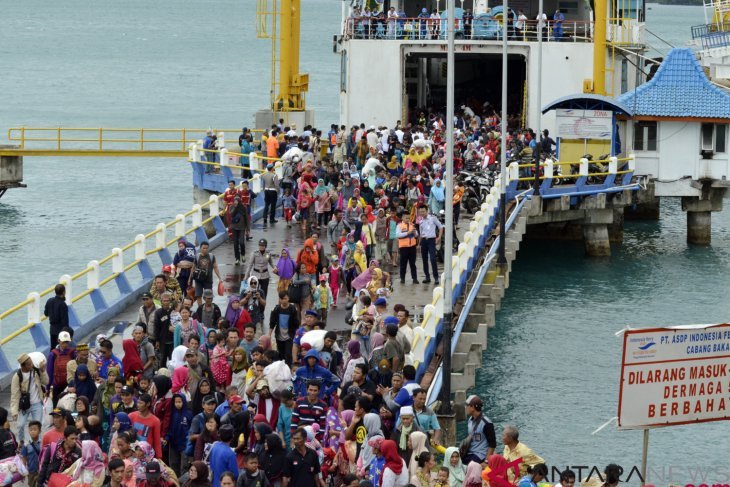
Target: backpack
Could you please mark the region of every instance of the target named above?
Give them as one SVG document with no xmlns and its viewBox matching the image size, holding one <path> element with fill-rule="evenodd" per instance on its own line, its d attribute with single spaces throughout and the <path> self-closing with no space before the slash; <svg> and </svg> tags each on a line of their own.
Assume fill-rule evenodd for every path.
<svg viewBox="0 0 730 487">
<path fill-rule="evenodd" d="M 67 373 L 66 371 L 68 362 L 73 360 L 72 353 L 62 354 L 59 349 L 53 349 L 52 353 L 56 355 L 54 363 L 53 378 L 55 387 L 67 386 Z"/>
<path fill-rule="evenodd" d="M 43 447 L 39 456 L 39 461 L 38 472 L 42 472 L 44 469 L 46 464 L 52 462 L 53 459 L 58 446 L 58 442 L 53 442 Z"/>
</svg>

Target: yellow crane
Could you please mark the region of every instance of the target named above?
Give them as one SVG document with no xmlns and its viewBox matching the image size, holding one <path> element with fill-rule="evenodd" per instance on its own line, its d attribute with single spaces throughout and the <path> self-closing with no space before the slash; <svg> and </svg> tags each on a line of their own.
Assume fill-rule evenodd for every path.
<svg viewBox="0 0 730 487">
<path fill-rule="evenodd" d="M 271 109 L 275 112 L 305 111 L 305 95 L 308 90 L 308 74 L 299 72 L 300 30 L 300 18 L 301 4 L 300 0 L 258 0 L 257 5 L 256 30 L 258 38 L 266 38 L 271 39 Z"/>
</svg>

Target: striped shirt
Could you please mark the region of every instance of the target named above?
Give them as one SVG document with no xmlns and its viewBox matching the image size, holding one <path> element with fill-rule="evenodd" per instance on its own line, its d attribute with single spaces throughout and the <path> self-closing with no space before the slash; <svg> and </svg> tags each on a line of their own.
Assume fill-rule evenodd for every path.
<svg viewBox="0 0 730 487">
<path fill-rule="evenodd" d="M 326 416 L 328 407 L 323 401 L 319 400 L 313 404 L 305 397 L 298 399 L 292 411 L 291 426 L 292 435 L 297 428 L 306 426 L 318 423 L 320 427 L 319 431 L 316 436 L 318 440 L 322 440 L 325 429 L 326 421 Z"/>
</svg>

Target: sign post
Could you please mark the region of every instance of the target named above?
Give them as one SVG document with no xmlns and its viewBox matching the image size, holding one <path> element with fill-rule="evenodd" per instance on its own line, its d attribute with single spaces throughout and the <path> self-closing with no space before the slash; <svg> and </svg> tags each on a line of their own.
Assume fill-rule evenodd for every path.
<svg viewBox="0 0 730 487">
<path fill-rule="evenodd" d="M 649 435 L 649 429 L 677 425 L 730 419 L 730 387 L 728 366 L 730 362 L 730 324 L 698 325 L 625 330 L 624 336 L 618 411 L 618 426 L 620 430 L 643 429 L 643 441 L 641 469 L 642 480 L 646 478 Z"/>
</svg>

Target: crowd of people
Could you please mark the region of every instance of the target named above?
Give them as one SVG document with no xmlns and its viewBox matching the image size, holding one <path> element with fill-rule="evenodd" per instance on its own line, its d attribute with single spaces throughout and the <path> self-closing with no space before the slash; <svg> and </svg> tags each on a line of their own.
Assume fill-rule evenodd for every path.
<svg viewBox="0 0 730 487">
<path fill-rule="evenodd" d="M 206 243 L 180 241 L 172 264 L 163 268 L 141 300 L 137 320 L 118 347 L 111 336 L 98 335 L 91 345 L 74 339 L 62 284 L 44 308 L 50 322 L 52 348 L 46 356 L 36 351 L 19 355 L 17 373 L 12 376 L 9 411 L 0 407 L 0 467 L 12 465 L 13 477 L 4 486 L 26 478 L 29 487 L 93 486 L 132 487 L 269 487 L 359 486 L 364 487 L 535 487 L 548 476 L 544 460 L 523 443 L 515 426 L 503 427 L 500 453 L 495 425 L 484 413 L 484 401 L 474 394 L 466 400 L 467 434 L 463 441 L 447 440 L 417 376 L 411 353 L 414 331 L 408 308 L 393 302 L 391 271 L 399 270 L 402 288 L 409 267 L 413 283 L 419 283 L 415 261 L 420 247 L 425 283 L 439 281 L 435 251 L 444 233 L 438 215 L 445 203 L 443 120 L 430 115 L 428 123 L 387 128 L 332 126 L 329 132 L 274 125 L 260 143 L 269 163 L 262 178 L 265 203 L 263 225 L 298 225 L 305 242 L 300 250 L 285 248 L 273 256 L 265 238 L 257 238 L 251 251 L 253 203 L 256 197 L 246 183 L 225 191 L 226 220 L 242 282 L 240 291 L 230 295 L 224 310 L 214 302 L 214 277 L 219 278 L 218 294 L 223 294 L 219 264 Z M 496 123 L 463 110 L 456 124 L 463 153 L 483 161 L 499 151 Z M 329 311 L 345 307 L 347 323 L 333 324 Z M 509 136 L 529 146 L 531 134 L 527 132 Z M 452 204 L 458 208 L 464 188 L 456 187 Z M 576 476 L 567 471 L 560 484 L 570 487 Z M 240 139 L 242 148 L 253 140 L 245 128 Z M 275 171 L 273 161 L 283 160 L 282 177 Z M 244 156 L 241 171 L 252 171 Z"/>
</svg>

